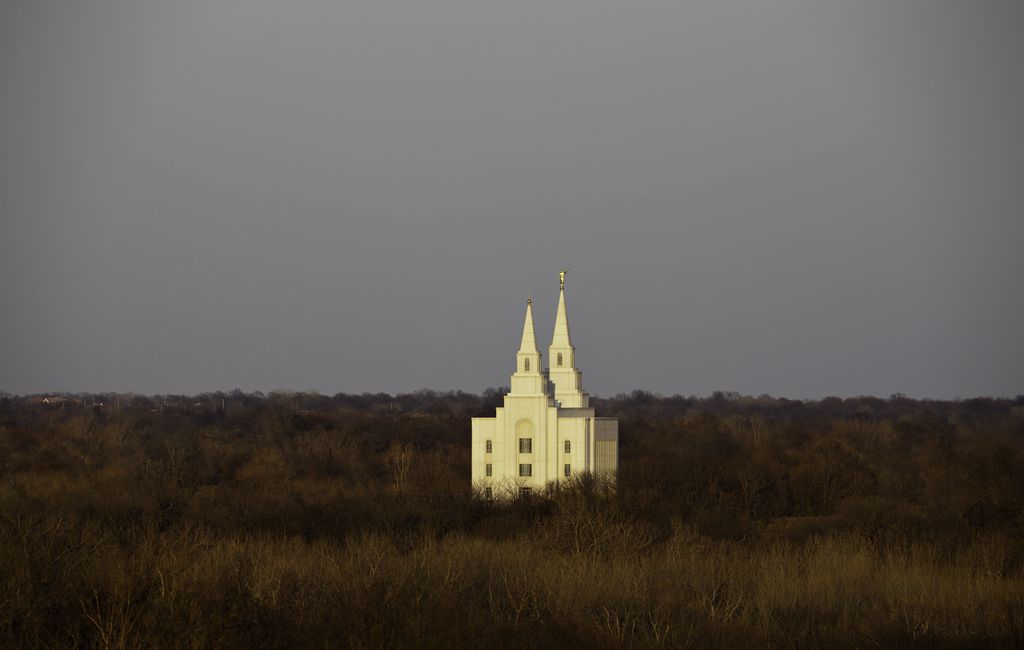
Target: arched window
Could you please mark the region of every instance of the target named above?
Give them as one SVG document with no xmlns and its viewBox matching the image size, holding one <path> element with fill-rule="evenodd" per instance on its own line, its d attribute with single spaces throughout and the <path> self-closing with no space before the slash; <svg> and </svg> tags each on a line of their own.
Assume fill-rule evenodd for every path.
<svg viewBox="0 0 1024 650">
<path fill-rule="evenodd" d="M 565 440 L 564 443 L 564 453 L 571 453 L 571 444 L 570 440 Z"/>
<path fill-rule="evenodd" d="M 524 359 L 524 371 L 528 372 L 530 369 L 530 361 L 527 357 L 527 359 Z"/>
<path fill-rule="evenodd" d="M 485 453 L 492 453 L 492 440 L 488 439 L 485 442 Z"/>
<path fill-rule="evenodd" d="M 563 357 L 562 353 L 557 353 L 557 363 L 558 367 L 563 365 Z"/>
</svg>

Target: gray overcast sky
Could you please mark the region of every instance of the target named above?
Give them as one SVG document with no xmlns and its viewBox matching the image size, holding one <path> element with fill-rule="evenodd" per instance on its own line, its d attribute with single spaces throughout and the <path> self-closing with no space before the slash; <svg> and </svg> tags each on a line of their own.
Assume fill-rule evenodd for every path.
<svg viewBox="0 0 1024 650">
<path fill-rule="evenodd" d="M 76 391 L 196 392 L 221 389 L 317 389 L 325 393 L 459 388 L 475 391 L 509 382 L 528 293 L 535 299 L 539 345 L 551 341 L 559 266 L 568 265 L 567 304 L 585 387 L 603 396 L 636 388 L 701 395 L 719 389 L 797 397 L 904 393 L 941 398 L 1024 393 L 1024 3 L 950 0 L 669 1 L 529 0 L 518 1 L 6 0 L 0 7 L 0 385 L 7 392 Z"/>
</svg>

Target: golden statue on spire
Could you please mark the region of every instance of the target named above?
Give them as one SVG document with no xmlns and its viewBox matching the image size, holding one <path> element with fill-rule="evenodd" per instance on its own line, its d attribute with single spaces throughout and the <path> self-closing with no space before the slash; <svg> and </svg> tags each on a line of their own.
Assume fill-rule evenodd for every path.
<svg viewBox="0 0 1024 650">
<path fill-rule="evenodd" d="M 566 273 L 570 270 L 566 267 L 564 267 L 559 271 L 560 279 L 560 290 L 564 290 L 564 285 Z"/>
</svg>

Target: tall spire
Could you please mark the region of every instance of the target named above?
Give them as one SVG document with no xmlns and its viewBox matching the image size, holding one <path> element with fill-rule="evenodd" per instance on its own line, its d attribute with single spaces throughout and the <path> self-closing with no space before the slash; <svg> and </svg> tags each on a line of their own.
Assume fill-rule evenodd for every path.
<svg viewBox="0 0 1024 650">
<path fill-rule="evenodd" d="M 564 284 L 567 267 L 560 270 L 560 293 L 552 342 L 549 348 L 549 378 L 555 389 L 555 399 L 563 408 L 586 408 L 588 404 L 588 396 L 582 389 L 581 372 L 575 367 L 575 351 L 571 341 L 564 295 Z"/>
<path fill-rule="evenodd" d="M 535 336 L 534 325 L 534 321 L 532 311 L 532 298 L 528 298 L 526 313 L 519 353 L 538 353 Z"/>
<path fill-rule="evenodd" d="M 561 278 L 561 285 L 555 325 L 552 342 L 551 346 L 566 347 L 572 346 L 568 323 L 564 294 L 564 273 L 568 270 L 564 268 Z"/>
</svg>

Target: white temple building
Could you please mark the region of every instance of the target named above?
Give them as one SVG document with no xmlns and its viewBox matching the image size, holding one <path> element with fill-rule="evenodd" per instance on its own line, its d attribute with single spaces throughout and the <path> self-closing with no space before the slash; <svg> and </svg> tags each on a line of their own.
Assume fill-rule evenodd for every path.
<svg viewBox="0 0 1024 650">
<path fill-rule="evenodd" d="M 474 486 L 486 498 L 509 497 L 524 491 L 536 490 L 585 472 L 598 476 L 614 479 L 618 460 L 618 419 L 597 417 L 581 384 L 581 373 L 576 367 L 565 304 L 564 282 L 566 269 L 561 274 L 559 301 L 554 331 L 549 351 L 550 368 L 543 370 L 534 332 L 532 301 L 528 298 L 520 348 L 516 356 L 516 370 L 511 379 L 511 390 L 504 398 L 504 405 L 496 409 L 495 418 L 472 418 L 472 479 Z"/>
</svg>

